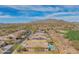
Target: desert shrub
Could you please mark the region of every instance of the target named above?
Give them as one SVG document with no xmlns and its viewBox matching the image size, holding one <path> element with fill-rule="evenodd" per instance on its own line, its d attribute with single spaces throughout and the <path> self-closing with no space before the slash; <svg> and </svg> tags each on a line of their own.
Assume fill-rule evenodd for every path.
<svg viewBox="0 0 79 59">
<path fill-rule="evenodd" d="M 79 41 L 75 40 L 77 41 L 73 41 L 72 43 L 72 47 L 73 45 L 75 49 L 79 50 Z"/>
</svg>

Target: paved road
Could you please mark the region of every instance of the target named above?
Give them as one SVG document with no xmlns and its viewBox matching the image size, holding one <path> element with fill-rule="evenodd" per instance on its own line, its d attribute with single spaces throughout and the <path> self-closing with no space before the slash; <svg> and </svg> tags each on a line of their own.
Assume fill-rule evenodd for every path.
<svg viewBox="0 0 79 59">
<path fill-rule="evenodd" d="M 11 47 L 4 52 L 4 54 L 8 54 L 12 53 L 12 50 L 13 46 Z"/>
<path fill-rule="evenodd" d="M 27 32 L 29 33 L 25 32 L 27 33 L 23 36 L 26 36 L 22 39 L 20 39 L 20 41 L 16 44 L 21 44 L 25 39 L 26 41 L 26 39 L 31 33 L 32 32 Z M 12 50 L 14 46 L 15 45 L 11 46 L 8 50 L 7 48 L 6 52 L 3 53 L 5 54 L 10 54 L 15 50 Z M 30 34 L 28 35 L 26 35 L 26 34 Z"/>
</svg>

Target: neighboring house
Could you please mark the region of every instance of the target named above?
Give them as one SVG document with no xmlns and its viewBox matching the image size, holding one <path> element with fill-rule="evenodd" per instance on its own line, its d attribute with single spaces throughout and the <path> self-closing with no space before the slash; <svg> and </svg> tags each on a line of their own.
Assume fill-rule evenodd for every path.
<svg viewBox="0 0 79 59">
<path fill-rule="evenodd" d="M 36 33 L 32 34 L 29 38 L 29 40 L 27 40 L 26 45 L 26 49 L 30 52 L 47 52 L 48 50 L 48 44 L 47 40 L 51 38 L 49 38 L 48 39 L 47 34 L 42 31 L 38 30 L 40 31 L 36 31 Z"/>
<path fill-rule="evenodd" d="M 0 41 L 0 49 L 1 47 L 4 43 L 4 41 Z"/>
</svg>

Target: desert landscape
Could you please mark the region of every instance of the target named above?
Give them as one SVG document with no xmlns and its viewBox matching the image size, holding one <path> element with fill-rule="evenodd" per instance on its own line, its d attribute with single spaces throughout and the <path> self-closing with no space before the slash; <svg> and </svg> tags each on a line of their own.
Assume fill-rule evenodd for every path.
<svg viewBox="0 0 79 59">
<path fill-rule="evenodd" d="M 0 8 L 0 54 L 78 54 L 79 52 L 79 6 L 77 5 L 1 5 Z"/>
<path fill-rule="evenodd" d="M 39 21 L 34 22 L 30 23 L 26 23 L 14 24 L 0 24 L 0 53 L 3 54 L 78 54 L 79 52 L 79 24 L 70 22 L 68 22 L 60 20 L 53 19 L 49 19 L 47 20 L 43 21 L 45 20 L 39 22 Z"/>
</svg>

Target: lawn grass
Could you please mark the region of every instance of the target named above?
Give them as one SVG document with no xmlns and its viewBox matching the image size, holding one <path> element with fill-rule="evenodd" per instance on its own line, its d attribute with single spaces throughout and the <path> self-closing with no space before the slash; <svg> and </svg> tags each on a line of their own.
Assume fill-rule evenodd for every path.
<svg viewBox="0 0 79 59">
<path fill-rule="evenodd" d="M 79 31 L 71 30 L 70 30 L 65 34 L 66 35 L 64 36 L 70 40 L 78 40 L 79 42 Z"/>
</svg>

